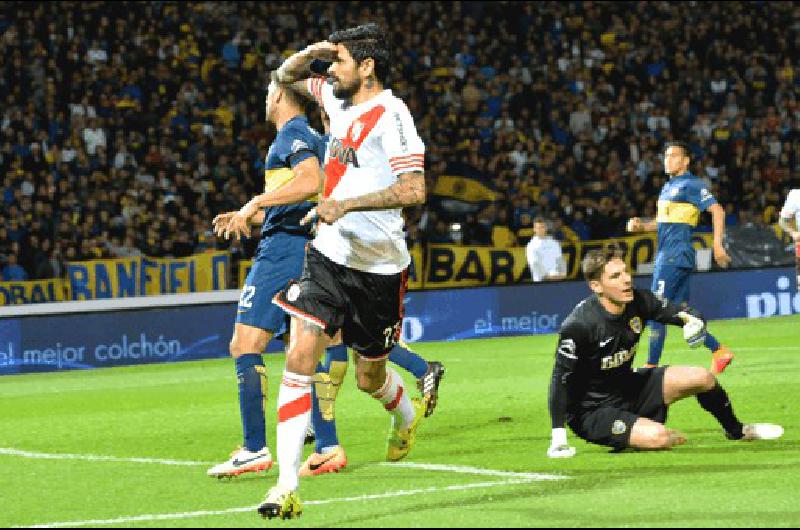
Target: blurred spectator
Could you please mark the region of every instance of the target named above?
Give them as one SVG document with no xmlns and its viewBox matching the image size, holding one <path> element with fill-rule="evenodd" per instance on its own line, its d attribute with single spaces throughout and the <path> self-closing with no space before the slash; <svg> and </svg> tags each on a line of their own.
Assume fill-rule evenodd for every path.
<svg viewBox="0 0 800 530">
<path fill-rule="evenodd" d="M 29 279 L 28 275 L 23 267 L 19 265 L 16 254 L 11 253 L 7 258 L 7 262 L 2 271 L 2 281 L 25 281 Z"/>
<path fill-rule="evenodd" d="M 533 281 L 538 282 L 549 280 L 563 279 L 566 275 L 566 263 L 563 256 L 560 244 L 548 234 L 548 229 L 544 219 L 538 218 L 534 221 L 533 228 L 534 235 L 526 246 L 526 254 Z"/>
</svg>

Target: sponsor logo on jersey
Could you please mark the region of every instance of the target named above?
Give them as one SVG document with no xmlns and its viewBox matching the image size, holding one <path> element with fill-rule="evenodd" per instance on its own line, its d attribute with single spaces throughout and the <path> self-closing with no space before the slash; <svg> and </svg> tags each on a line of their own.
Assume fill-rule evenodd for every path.
<svg viewBox="0 0 800 530">
<path fill-rule="evenodd" d="M 355 147 L 344 145 L 342 141 L 334 137 L 331 141 L 329 152 L 329 157 L 337 160 L 343 166 L 351 165 L 358 168 L 359 166 Z"/>
<path fill-rule="evenodd" d="M 636 355 L 636 348 L 635 346 L 629 350 L 622 350 L 617 352 L 610 356 L 604 357 L 601 360 L 601 370 L 608 370 L 617 368 L 629 361 Z"/>
</svg>

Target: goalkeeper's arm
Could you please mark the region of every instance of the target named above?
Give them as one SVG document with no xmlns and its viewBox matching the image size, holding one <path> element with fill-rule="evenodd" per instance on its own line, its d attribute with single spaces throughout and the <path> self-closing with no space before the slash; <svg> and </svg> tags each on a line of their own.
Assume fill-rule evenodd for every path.
<svg viewBox="0 0 800 530">
<path fill-rule="evenodd" d="M 661 299 L 648 290 L 640 290 L 645 300 L 645 305 L 649 313 L 648 320 L 654 320 L 661 323 L 683 327 L 684 337 L 688 344 L 693 348 L 702 345 L 707 334 L 705 320 L 699 312 L 685 304 L 677 305 L 665 299 Z"/>
<path fill-rule="evenodd" d="M 579 325 L 573 322 L 562 329 L 559 339 L 551 381 L 548 404 L 552 422 L 551 441 L 547 454 L 549 458 L 560 458 L 571 457 L 575 455 L 575 448 L 568 445 L 565 425 L 569 403 L 569 393 L 568 386 L 572 375 L 578 366 L 580 350 L 583 346 L 583 331 Z"/>
</svg>

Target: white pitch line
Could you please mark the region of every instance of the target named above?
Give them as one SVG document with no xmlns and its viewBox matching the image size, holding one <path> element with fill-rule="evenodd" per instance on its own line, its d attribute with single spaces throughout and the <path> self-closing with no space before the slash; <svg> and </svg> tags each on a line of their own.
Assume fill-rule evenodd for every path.
<svg viewBox="0 0 800 530">
<path fill-rule="evenodd" d="M 148 458 L 122 457 L 85 454 L 49 453 L 34 452 L 21 450 L 12 448 L 0 448 L 0 455 L 13 456 L 34 459 L 71 460 L 96 461 L 120 463 L 132 463 L 157 464 L 171 466 L 204 466 L 213 465 L 215 462 L 206 462 Z"/>
<path fill-rule="evenodd" d="M 58 528 L 109 525 L 156 521 L 186 519 L 206 516 L 223 515 L 245 512 L 256 512 L 257 506 L 249 506 L 220 510 L 207 510 L 167 514 L 149 514 L 111 519 L 100 519 L 80 521 L 57 522 L 14 528 Z M 514 480 L 476 483 L 461 485 L 454 485 L 443 487 L 433 487 L 420 489 L 391 491 L 379 494 L 370 494 L 351 497 L 328 499 L 304 502 L 305 505 L 320 505 L 345 502 L 361 502 L 373 500 L 450 491 L 460 491 L 481 488 L 486 488 L 524 484 L 528 484 L 537 480 L 532 478 L 521 478 Z"/>
<path fill-rule="evenodd" d="M 530 473 L 503 471 L 465 466 L 457 466 L 434 464 L 425 464 L 409 462 L 401 462 L 393 463 L 383 462 L 378 465 L 389 467 L 395 467 L 447 472 L 452 473 L 492 476 L 536 481 L 555 480 L 561 480 L 569 477 L 561 475 Z"/>
</svg>

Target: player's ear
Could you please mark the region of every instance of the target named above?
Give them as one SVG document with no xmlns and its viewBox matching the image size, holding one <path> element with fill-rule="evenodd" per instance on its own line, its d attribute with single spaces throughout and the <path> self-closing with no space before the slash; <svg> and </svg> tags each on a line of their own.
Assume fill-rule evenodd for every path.
<svg viewBox="0 0 800 530">
<path fill-rule="evenodd" d="M 590 289 L 596 294 L 598 295 L 602 295 L 603 291 L 601 282 L 597 280 L 590 280 L 589 285 Z"/>
<path fill-rule="evenodd" d="M 374 73 L 375 66 L 375 62 L 373 58 L 369 57 L 362 61 L 359 65 L 360 72 L 364 77 L 368 77 Z"/>
</svg>

